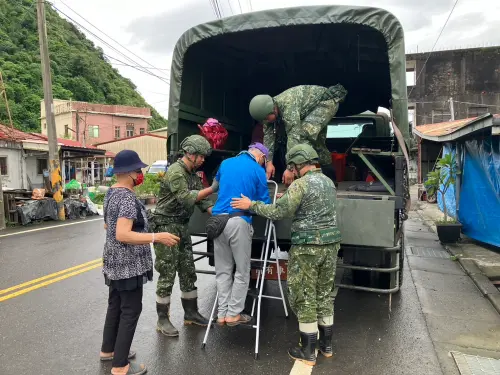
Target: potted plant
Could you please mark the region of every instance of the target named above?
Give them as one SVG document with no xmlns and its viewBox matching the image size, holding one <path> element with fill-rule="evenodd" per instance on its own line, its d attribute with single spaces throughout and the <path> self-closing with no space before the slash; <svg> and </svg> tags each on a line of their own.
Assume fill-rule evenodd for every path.
<svg viewBox="0 0 500 375">
<path fill-rule="evenodd" d="M 454 185 L 456 175 L 461 173 L 457 169 L 455 160 L 455 156 L 450 153 L 437 160 L 435 170 L 428 173 L 428 178 L 425 184 L 427 190 L 427 194 L 437 196 L 439 192 L 443 200 L 443 208 L 444 220 L 436 222 L 437 233 L 439 240 L 443 243 L 456 243 L 460 238 L 461 229 L 462 225 L 453 218 L 449 218 L 447 207 L 444 198 L 450 186 Z"/>
<path fill-rule="evenodd" d="M 153 174 L 145 174 L 144 181 L 143 183 L 135 188 L 135 191 L 139 199 L 145 204 L 154 204 L 159 193 L 160 176 Z"/>
</svg>

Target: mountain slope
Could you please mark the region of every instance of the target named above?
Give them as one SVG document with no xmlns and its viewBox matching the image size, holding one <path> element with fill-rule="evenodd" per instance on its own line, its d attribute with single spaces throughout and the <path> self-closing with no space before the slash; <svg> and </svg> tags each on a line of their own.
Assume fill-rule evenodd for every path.
<svg viewBox="0 0 500 375">
<path fill-rule="evenodd" d="M 150 121 L 150 128 L 155 129 L 166 126 L 168 122 L 156 112 L 135 90 L 136 86 L 128 79 L 121 76 L 106 60 L 101 49 L 97 47 L 80 32 L 75 26 L 59 16 L 51 7 L 47 5 L 46 14 L 54 98 L 110 104 L 138 106 L 146 106 L 151 108 L 153 117 Z M 0 0 L 0 69 L 3 75 L 14 125 L 19 129 L 33 131 L 40 131 L 40 101 L 43 95 L 35 0 Z M 4 102 L 0 99 L 0 123 L 8 123 L 8 117 Z"/>
</svg>

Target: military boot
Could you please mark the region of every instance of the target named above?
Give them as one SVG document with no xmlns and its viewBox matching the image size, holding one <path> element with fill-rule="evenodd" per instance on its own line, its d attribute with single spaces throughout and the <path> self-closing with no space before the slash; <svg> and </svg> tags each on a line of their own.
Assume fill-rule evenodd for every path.
<svg viewBox="0 0 500 375">
<path fill-rule="evenodd" d="M 184 316 L 184 325 L 189 325 L 193 324 L 201 326 L 207 326 L 209 323 L 208 319 L 205 318 L 199 313 L 197 303 L 197 298 L 181 298 L 183 308 L 185 313 Z"/>
<path fill-rule="evenodd" d="M 313 333 L 308 333 L 300 332 L 300 336 L 301 340 L 300 347 L 293 347 L 288 350 L 290 357 L 296 360 L 306 363 L 307 365 L 314 366 L 316 363 L 316 352 L 315 354 L 317 339 L 317 332 Z"/>
<path fill-rule="evenodd" d="M 174 327 L 170 321 L 169 316 L 169 312 L 170 304 L 161 304 L 157 302 L 156 305 L 158 315 L 157 330 L 163 334 L 170 337 L 175 337 L 179 335 L 178 330 Z"/>
<path fill-rule="evenodd" d="M 333 338 L 333 325 L 325 326 L 319 325 L 319 350 L 325 357 L 329 358 L 333 356 L 332 340 Z"/>
</svg>

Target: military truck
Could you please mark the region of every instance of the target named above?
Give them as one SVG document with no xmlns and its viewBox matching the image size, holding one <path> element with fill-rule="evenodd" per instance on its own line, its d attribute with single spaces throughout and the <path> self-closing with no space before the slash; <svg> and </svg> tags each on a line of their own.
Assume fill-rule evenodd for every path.
<svg viewBox="0 0 500 375">
<path fill-rule="evenodd" d="M 254 95 L 264 93 L 274 96 L 291 87 L 304 84 L 330 86 L 341 83 L 349 93 L 329 125 L 327 143 L 337 175 L 338 214 L 342 236 L 342 266 L 346 271 L 341 287 L 381 293 L 398 292 L 402 281 L 403 259 L 403 224 L 409 208 L 408 163 L 407 145 L 409 141 L 404 35 L 400 22 L 386 10 L 368 7 L 340 6 L 305 6 L 248 13 L 210 22 L 191 28 L 182 35 L 175 47 L 171 69 L 169 114 L 167 146 L 171 163 L 178 157 L 180 142 L 187 136 L 200 133 L 197 124 L 203 124 L 207 118 L 214 117 L 223 123 L 230 134 L 223 150 L 214 150 L 202 168 L 206 181 L 210 184 L 221 161 L 248 147 L 255 123 L 249 115 L 248 104 Z M 276 222 L 278 240 L 281 250 L 289 249 L 291 220 Z M 191 234 L 204 236 L 206 217 L 197 211 L 190 221 Z M 277 183 L 285 167 L 284 160 L 275 160 Z M 213 246 L 209 241 L 207 253 L 199 252 L 200 257 L 213 254 Z M 255 235 L 255 251 L 260 251 L 261 236 Z M 277 157 L 285 153 L 283 149 L 276 152 Z M 263 227 L 257 219 L 254 226 Z M 378 108 L 387 108 L 386 114 Z"/>
</svg>

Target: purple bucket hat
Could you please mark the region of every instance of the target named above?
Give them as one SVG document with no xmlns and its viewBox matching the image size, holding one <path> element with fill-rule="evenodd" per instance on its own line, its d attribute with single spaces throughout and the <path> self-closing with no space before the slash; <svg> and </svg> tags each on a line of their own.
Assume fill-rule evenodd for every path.
<svg viewBox="0 0 500 375">
<path fill-rule="evenodd" d="M 250 144 L 249 149 L 255 148 L 256 149 L 257 149 L 263 153 L 266 158 L 266 160 L 269 156 L 269 152 L 268 148 L 261 143 L 257 142 Z"/>
</svg>

